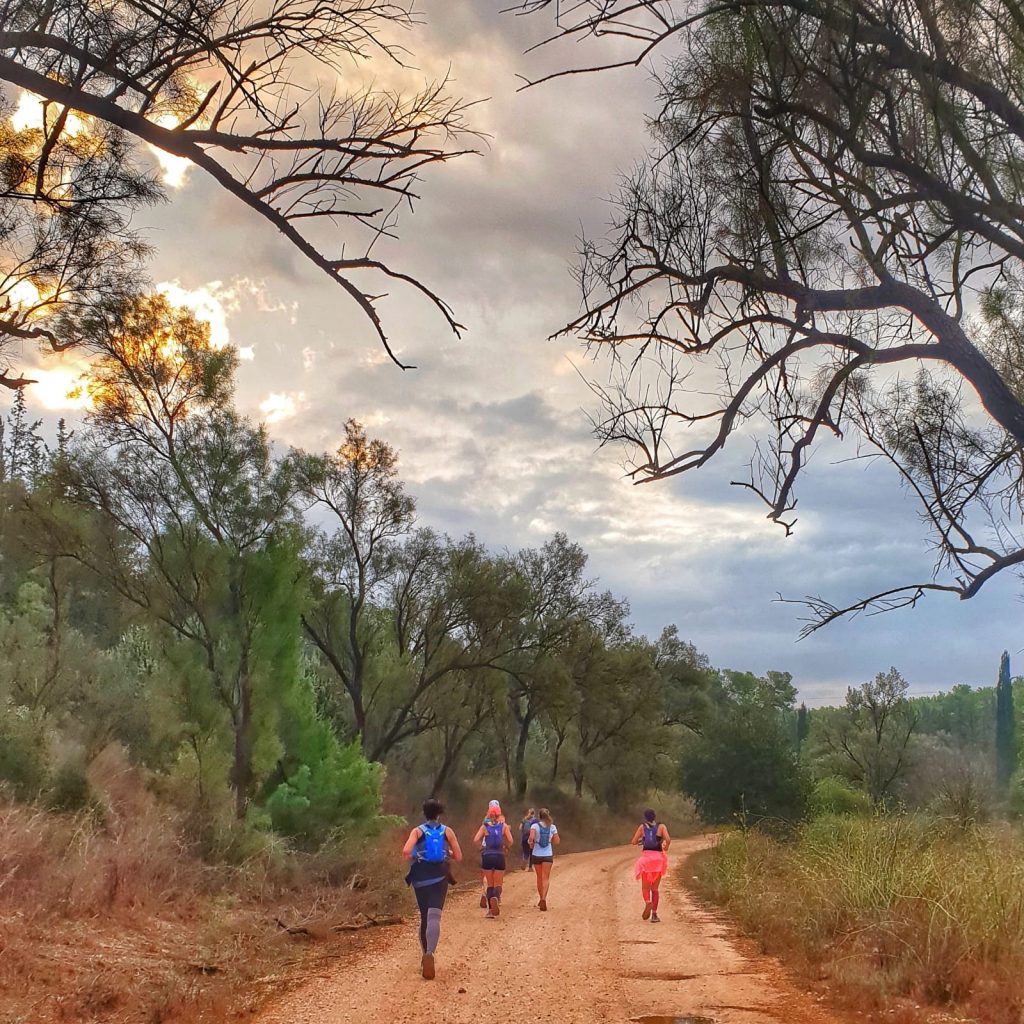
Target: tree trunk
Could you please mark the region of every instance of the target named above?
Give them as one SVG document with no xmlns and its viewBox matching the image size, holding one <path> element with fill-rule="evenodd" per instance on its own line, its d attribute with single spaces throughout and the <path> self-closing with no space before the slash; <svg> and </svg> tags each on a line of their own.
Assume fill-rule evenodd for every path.
<svg viewBox="0 0 1024 1024">
<path fill-rule="evenodd" d="M 575 796 L 578 798 L 582 797 L 583 793 L 583 788 L 585 775 L 582 766 L 573 769 L 573 775 L 575 787 Z"/>
<path fill-rule="evenodd" d="M 431 794 L 436 795 L 445 783 L 455 763 L 467 736 L 468 731 L 459 742 L 452 744 L 446 734 L 444 746 L 445 752 L 441 763 L 435 775 L 431 788 Z"/>
<path fill-rule="evenodd" d="M 235 798 L 235 814 L 238 821 L 245 818 L 249 801 L 252 782 L 252 695 L 247 652 L 243 652 L 239 668 L 238 685 L 238 701 L 234 717 L 234 756 L 232 772 L 232 782 Z"/>
<path fill-rule="evenodd" d="M 564 733 L 558 735 L 558 739 L 554 751 L 552 769 L 550 777 L 551 784 L 555 784 L 557 780 L 559 767 L 560 751 L 566 737 Z"/>
<path fill-rule="evenodd" d="M 527 711 L 520 722 L 518 739 L 516 748 L 514 769 L 515 793 L 516 797 L 521 799 L 525 796 L 528 782 L 525 766 L 525 756 L 530 727 L 534 716 L 531 711 Z"/>
</svg>

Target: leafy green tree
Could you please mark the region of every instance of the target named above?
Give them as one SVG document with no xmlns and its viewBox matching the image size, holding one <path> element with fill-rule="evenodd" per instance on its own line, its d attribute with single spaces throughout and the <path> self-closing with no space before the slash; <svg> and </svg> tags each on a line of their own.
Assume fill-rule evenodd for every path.
<svg viewBox="0 0 1024 1024">
<path fill-rule="evenodd" d="M 26 486 L 31 486 L 44 469 L 46 446 L 39 432 L 42 420 L 30 420 L 23 390 L 19 389 L 15 393 L 11 409 L 4 421 L 0 421 L 0 482 L 17 481 Z"/>
<path fill-rule="evenodd" d="M 820 759 L 827 769 L 861 787 L 877 806 L 894 796 L 896 786 L 910 766 L 911 740 L 917 725 L 917 715 L 907 696 L 908 684 L 894 667 L 857 688 L 848 688 L 844 707 L 815 713 Z"/>
<path fill-rule="evenodd" d="M 291 666 L 282 678 L 293 681 L 291 686 L 278 695 L 279 717 L 278 733 L 282 749 L 277 772 L 269 776 L 264 806 L 276 831 L 314 845 L 320 844 L 333 834 L 353 829 L 365 831 L 379 814 L 383 768 L 367 761 L 358 742 L 340 743 L 329 723 L 317 715 L 311 666 Z M 294 645 L 288 655 L 296 658 L 298 650 Z M 292 635 L 297 640 L 300 631 L 293 628 Z"/>
<path fill-rule="evenodd" d="M 683 726 L 698 733 L 712 708 L 713 694 L 718 678 L 706 656 L 691 643 L 681 639 L 676 624 L 664 628 L 653 648 L 654 663 L 664 682 L 664 694 L 665 724 Z"/>
<path fill-rule="evenodd" d="M 89 386 L 94 402 L 87 429 L 75 443 L 73 492 L 78 503 L 95 513 L 88 527 L 67 538 L 65 553 L 82 561 L 154 620 L 200 649 L 207 683 L 230 717 L 233 748 L 231 778 L 237 817 L 244 817 L 253 793 L 262 704 L 256 704 L 261 675 L 256 652 L 275 625 L 265 613 L 264 598 L 278 589 L 292 596 L 297 621 L 296 519 L 293 474 L 289 462 L 275 457 L 264 429 L 249 423 L 230 408 L 235 355 L 211 348 L 206 327 L 156 297 L 107 309 L 102 323 L 104 351 Z"/>
<path fill-rule="evenodd" d="M 598 633 L 587 629 L 562 655 L 570 666 L 570 677 L 579 697 L 573 718 L 572 742 L 573 754 L 572 774 L 576 797 L 582 796 L 586 777 L 602 762 L 623 760 L 637 746 L 643 751 L 639 761 L 642 770 L 632 779 L 638 791 L 651 783 L 658 750 L 667 748 L 668 742 L 658 742 L 658 731 L 664 728 L 663 688 L 649 647 L 639 642 L 610 644 Z"/>
<path fill-rule="evenodd" d="M 798 753 L 800 751 L 810 732 L 810 713 L 805 703 L 801 703 L 798 710 L 796 733 Z"/>
<path fill-rule="evenodd" d="M 762 706 L 735 707 L 727 705 L 711 716 L 700 735 L 688 739 L 683 748 L 680 765 L 682 790 L 692 797 L 704 821 L 708 823 L 739 822 L 744 825 L 776 821 L 793 822 L 801 819 L 806 813 L 809 785 L 779 715 Z"/>
<path fill-rule="evenodd" d="M 515 727 L 509 767 L 514 794 L 521 799 L 527 790 L 526 753 L 532 729 L 554 702 L 562 702 L 564 697 L 554 684 L 564 679 L 564 674 L 552 665 L 553 658 L 572 641 L 582 624 L 616 623 L 619 614 L 611 596 L 593 593 L 593 581 L 585 576 L 587 557 L 583 549 L 561 533 L 557 533 L 539 549 L 524 549 L 512 555 L 508 563 L 524 588 L 525 602 L 521 608 L 518 624 L 519 637 L 514 656 L 507 659 L 505 665 L 508 675 L 508 709 Z"/>
<path fill-rule="evenodd" d="M 356 738 L 367 747 L 371 742 L 367 737 L 370 696 L 366 693 L 367 664 L 373 652 L 381 647 L 383 620 L 374 605 L 386 600 L 390 583 L 398 568 L 394 544 L 414 526 L 415 504 L 406 494 L 397 474 L 397 452 L 383 441 L 369 438 L 363 426 L 351 419 L 345 423 L 345 437 L 334 456 L 300 454 L 297 459 L 301 493 L 317 507 L 328 511 L 338 525 L 331 535 L 316 530 L 311 539 L 309 550 L 314 599 L 303 615 L 303 627 L 348 695 Z"/>
</svg>

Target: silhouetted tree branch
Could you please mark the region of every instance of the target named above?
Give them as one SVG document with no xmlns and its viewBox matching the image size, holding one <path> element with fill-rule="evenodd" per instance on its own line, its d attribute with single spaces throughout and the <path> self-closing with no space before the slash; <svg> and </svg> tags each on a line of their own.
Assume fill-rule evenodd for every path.
<svg viewBox="0 0 1024 1024">
<path fill-rule="evenodd" d="M 734 483 L 754 491 L 788 533 L 796 522 L 797 487 L 811 453 L 823 437 L 856 437 L 863 454 L 881 454 L 896 466 L 936 539 L 936 577 L 841 606 L 813 597 L 807 632 L 846 614 L 911 606 L 932 590 L 970 598 L 995 574 L 1024 564 L 1022 508 L 1024 469 L 1024 347 L 1021 260 L 1024 256 L 1024 21 L 1013 4 L 982 0 L 965 3 L 792 0 L 587 0 L 574 4 L 529 0 L 512 8 L 519 13 L 554 12 L 557 26 L 539 45 L 584 40 L 609 47 L 613 57 L 560 73 L 597 71 L 665 56 L 652 153 L 615 196 L 618 214 L 608 238 L 582 242 L 579 271 L 585 310 L 565 329 L 612 358 L 610 378 L 591 385 L 600 402 L 594 429 L 603 444 L 625 445 L 636 482 L 659 480 L 705 466 L 741 433 L 754 437 L 749 477 Z"/>
<path fill-rule="evenodd" d="M 39 107 L 28 125 L 9 124 L 11 109 L 1 110 L 0 151 L 5 157 L 0 192 L 1 213 L 17 217 L 21 229 L 0 240 L 0 338 L 32 338 L 55 350 L 66 344 L 42 315 L 69 304 L 86 306 L 146 252 L 129 227 L 132 208 L 166 197 L 167 189 L 140 158 L 145 145 L 190 163 L 284 235 L 285 239 L 353 299 L 397 364 L 377 307 L 380 298 L 357 280 L 363 271 L 416 288 L 438 309 L 454 332 L 460 329 L 446 303 L 431 288 L 377 254 L 382 238 L 392 238 L 401 208 L 412 206 L 422 169 L 463 153 L 466 104 L 448 95 L 446 82 L 431 83 L 412 96 L 373 86 L 362 68 L 378 60 L 401 68 L 408 54 L 393 38 L 418 22 L 411 3 L 401 0 L 217 0 L 198 6 L 188 0 L 161 0 L 114 5 L 59 0 L 41 7 L 23 0 L 0 1 L 0 82 L 23 91 L 18 109 Z"/>
</svg>

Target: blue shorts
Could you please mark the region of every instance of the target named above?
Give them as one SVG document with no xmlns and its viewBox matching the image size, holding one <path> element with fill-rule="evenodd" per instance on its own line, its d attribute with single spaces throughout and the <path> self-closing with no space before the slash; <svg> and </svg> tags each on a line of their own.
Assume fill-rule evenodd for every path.
<svg viewBox="0 0 1024 1024">
<path fill-rule="evenodd" d="M 506 860 L 505 855 L 502 851 L 483 850 L 481 857 L 481 869 L 484 871 L 502 871 L 506 870 Z"/>
</svg>

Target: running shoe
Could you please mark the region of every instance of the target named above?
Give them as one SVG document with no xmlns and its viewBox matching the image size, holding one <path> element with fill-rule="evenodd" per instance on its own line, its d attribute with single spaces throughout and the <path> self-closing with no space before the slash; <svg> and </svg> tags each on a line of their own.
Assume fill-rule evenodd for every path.
<svg viewBox="0 0 1024 1024">
<path fill-rule="evenodd" d="M 500 903 L 497 897 L 491 897 L 489 903 L 489 916 L 498 917 L 500 913 Z"/>
<path fill-rule="evenodd" d="M 656 913 L 652 913 L 650 920 L 652 924 L 660 923 L 660 919 Z"/>
<path fill-rule="evenodd" d="M 646 903 L 642 915 L 643 920 L 650 920 L 652 913 L 652 907 L 650 903 Z"/>
<path fill-rule="evenodd" d="M 429 980 L 433 980 L 435 976 L 434 955 L 429 953 L 424 953 L 422 959 L 421 968 L 422 966 L 422 978 Z"/>
<path fill-rule="evenodd" d="M 485 892 L 480 896 L 480 904 L 479 904 L 482 909 L 486 909 L 488 906 L 488 898 Z"/>
<path fill-rule="evenodd" d="M 546 912 L 547 908 L 546 899 L 540 899 L 539 904 L 539 909 Z"/>
</svg>

